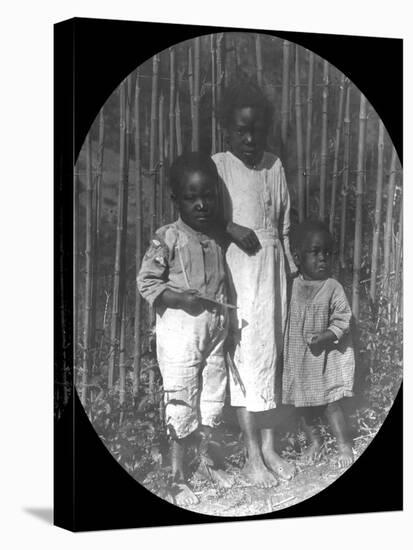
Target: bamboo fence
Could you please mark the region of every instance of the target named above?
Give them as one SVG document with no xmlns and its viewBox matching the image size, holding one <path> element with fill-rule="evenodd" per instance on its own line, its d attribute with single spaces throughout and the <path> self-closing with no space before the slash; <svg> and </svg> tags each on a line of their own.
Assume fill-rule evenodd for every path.
<svg viewBox="0 0 413 550">
<path fill-rule="evenodd" d="M 139 296 L 134 281 L 150 237 L 158 227 L 175 219 L 176 213 L 170 200 L 167 169 L 182 151 L 197 150 L 209 141 L 209 153 L 226 150 L 225 135 L 218 114 L 224 86 L 240 68 L 250 67 L 249 78 L 264 87 L 274 105 L 276 119 L 272 139 L 286 169 L 292 204 L 299 220 L 309 217 L 327 220 L 333 233 L 337 233 L 338 253 L 333 270 L 342 281 L 351 299 L 354 317 L 367 316 L 366 302 L 377 303 L 383 296 L 390 304 L 391 322 L 398 323 L 402 317 L 401 298 L 402 276 L 402 219 L 400 170 L 396 152 L 379 118 L 368 105 L 366 98 L 334 67 L 311 52 L 280 39 L 275 46 L 268 37 L 256 35 L 253 41 L 241 42 L 237 34 L 219 34 L 199 37 L 185 44 L 171 47 L 134 71 L 118 88 L 118 109 L 105 105 L 85 141 L 82 159 L 76 168 L 75 206 L 76 228 L 77 339 L 79 363 L 78 382 L 82 404 L 94 397 L 89 390 L 91 373 L 107 363 L 107 386 L 118 392 L 122 405 L 130 393 L 136 399 L 140 391 L 145 357 L 153 356 L 153 314 Z M 116 190 L 112 218 L 108 217 L 106 202 L 111 188 Z M 148 379 L 151 399 L 156 400 L 154 372 L 149 368 Z M 117 145 L 110 141 L 115 126 L 119 137 Z M 100 277 L 105 262 L 113 267 Z M 117 169 L 110 159 L 118 158 Z M 129 206 L 129 190 L 134 199 Z M 105 341 L 109 351 L 104 354 Z"/>
</svg>

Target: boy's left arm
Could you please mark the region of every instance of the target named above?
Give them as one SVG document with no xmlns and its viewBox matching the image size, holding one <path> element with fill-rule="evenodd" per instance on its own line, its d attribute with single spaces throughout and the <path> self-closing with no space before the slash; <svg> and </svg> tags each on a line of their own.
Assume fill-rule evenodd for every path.
<svg viewBox="0 0 413 550">
<path fill-rule="evenodd" d="M 167 287 L 167 278 L 169 250 L 162 238 L 159 234 L 155 234 L 155 236 L 146 252 L 141 264 L 141 268 L 137 277 L 137 281 L 138 289 L 143 298 L 148 301 L 152 307 L 156 300 Z"/>
</svg>

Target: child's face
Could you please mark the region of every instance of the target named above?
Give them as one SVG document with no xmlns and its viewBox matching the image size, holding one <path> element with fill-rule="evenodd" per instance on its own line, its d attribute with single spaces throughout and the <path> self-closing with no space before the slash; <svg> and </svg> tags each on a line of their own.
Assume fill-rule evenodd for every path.
<svg viewBox="0 0 413 550">
<path fill-rule="evenodd" d="M 217 180 L 213 178 L 210 174 L 200 171 L 193 171 L 185 174 L 180 186 L 177 196 L 172 196 L 179 210 L 182 219 L 185 223 L 196 231 L 203 232 L 211 228 L 216 217 L 217 205 Z"/>
<path fill-rule="evenodd" d="M 265 148 L 268 128 L 267 123 L 264 119 L 264 114 L 262 110 L 251 107 L 245 107 L 234 111 L 232 124 L 229 128 L 229 143 L 231 152 L 248 166 L 252 167 L 259 163 Z"/>
<path fill-rule="evenodd" d="M 294 260 L 305 280 L 322 280 L 326 279 L 330 276 L 331 268 L 331 262 L 332 244 L 331 237 L 327 234 L 322 232 L 309 233 L 304 240 L 300 249 L 294 253 Z"/>
</svg>

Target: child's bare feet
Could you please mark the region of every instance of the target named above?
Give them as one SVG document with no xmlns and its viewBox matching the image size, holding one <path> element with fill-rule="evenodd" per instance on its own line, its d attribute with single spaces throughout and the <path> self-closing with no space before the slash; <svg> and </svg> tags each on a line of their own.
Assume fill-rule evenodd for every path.
<svg viewBox="0 0 413 550">
<path fill-rule="evenodd" d="M 262 451 L 265 464 L 267 468 L 277 475 L 280 479 L 285 480 L 290 480 L 294 477 L 295 471 L 295 466 L 282 459 L 273 449 L 267 448 L 263 446 Z"/>
<path fill-rule="evenodd" d="M 313 440 L 308 446 L 304 451 L 303 449 L 301 456 L 304 462 L 308 464 L 314 462 L 318 459 L 321 449 L 322 446 L 320 441 L 318 440 Z"/>
<path fill-rule="evenodd" d="M 186 483 L 182 481 L 173 483 L 173 493 L 174 503 L 179 506 L 188 506 L 193 505 L 198 503 L 198 499 Z"/>
<path fill-rule="evenodd" d="M 338 461 L 339 467 L 349 467 L 354 461 L 354 457 L 351 444 L 349 443 L 338 443 Z"/>
<path fill-rule="evenodd" d="M 245 465 L 241 472 L 244 478 L 248 481 L 254 485 L 259 487 L 266 488 L 274 487 L 278 485 L 278 481 L 271 471 L 267 468 L 262 459 L 257 457 L 258 458 L 247 460 Z"/>
</svg>

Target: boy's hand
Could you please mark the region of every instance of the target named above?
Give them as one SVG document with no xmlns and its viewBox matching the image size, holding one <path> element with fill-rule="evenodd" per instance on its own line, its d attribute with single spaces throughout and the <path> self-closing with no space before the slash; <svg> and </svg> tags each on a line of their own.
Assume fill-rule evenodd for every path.
<svg viewBox="0 0 413 550">
<path fill-rule="evenodd" d="M 169 289 L 165 289 L 158 297 L 159 302 L 168 307 L 175 309 L 182 309 L 192 315 L 197 315 L 205 308 L 205 304 L 199 295 L 198 290 L 190 289 L 180 292 Z"/>
<path fill-rule="evenodd" d="M 311 351 L 314 355 L 318 355 L 336 340 L 335 334 L 331 330 L 327 330 L 321 333 L 312 335 L 309 339 L 308 342 Z"/>
<path fill-rule="evenodd" d="M 231 240 L 247 253 L 252 254 L 256 253 L 261 247 L 258 239 L 255 233 L 252 229 L 242 226 L 232 222 L 227 223 L 226 232 L 230 236 Z"/>
<path fill-rule="evenodd" d="M 179 307 L 191 315 L 196 315 L 200 313 L 205 308 L 202 299 L 199 295 L 198 291 L 193 289 L 189 289 L 179 293 Z"/>
</svg>

